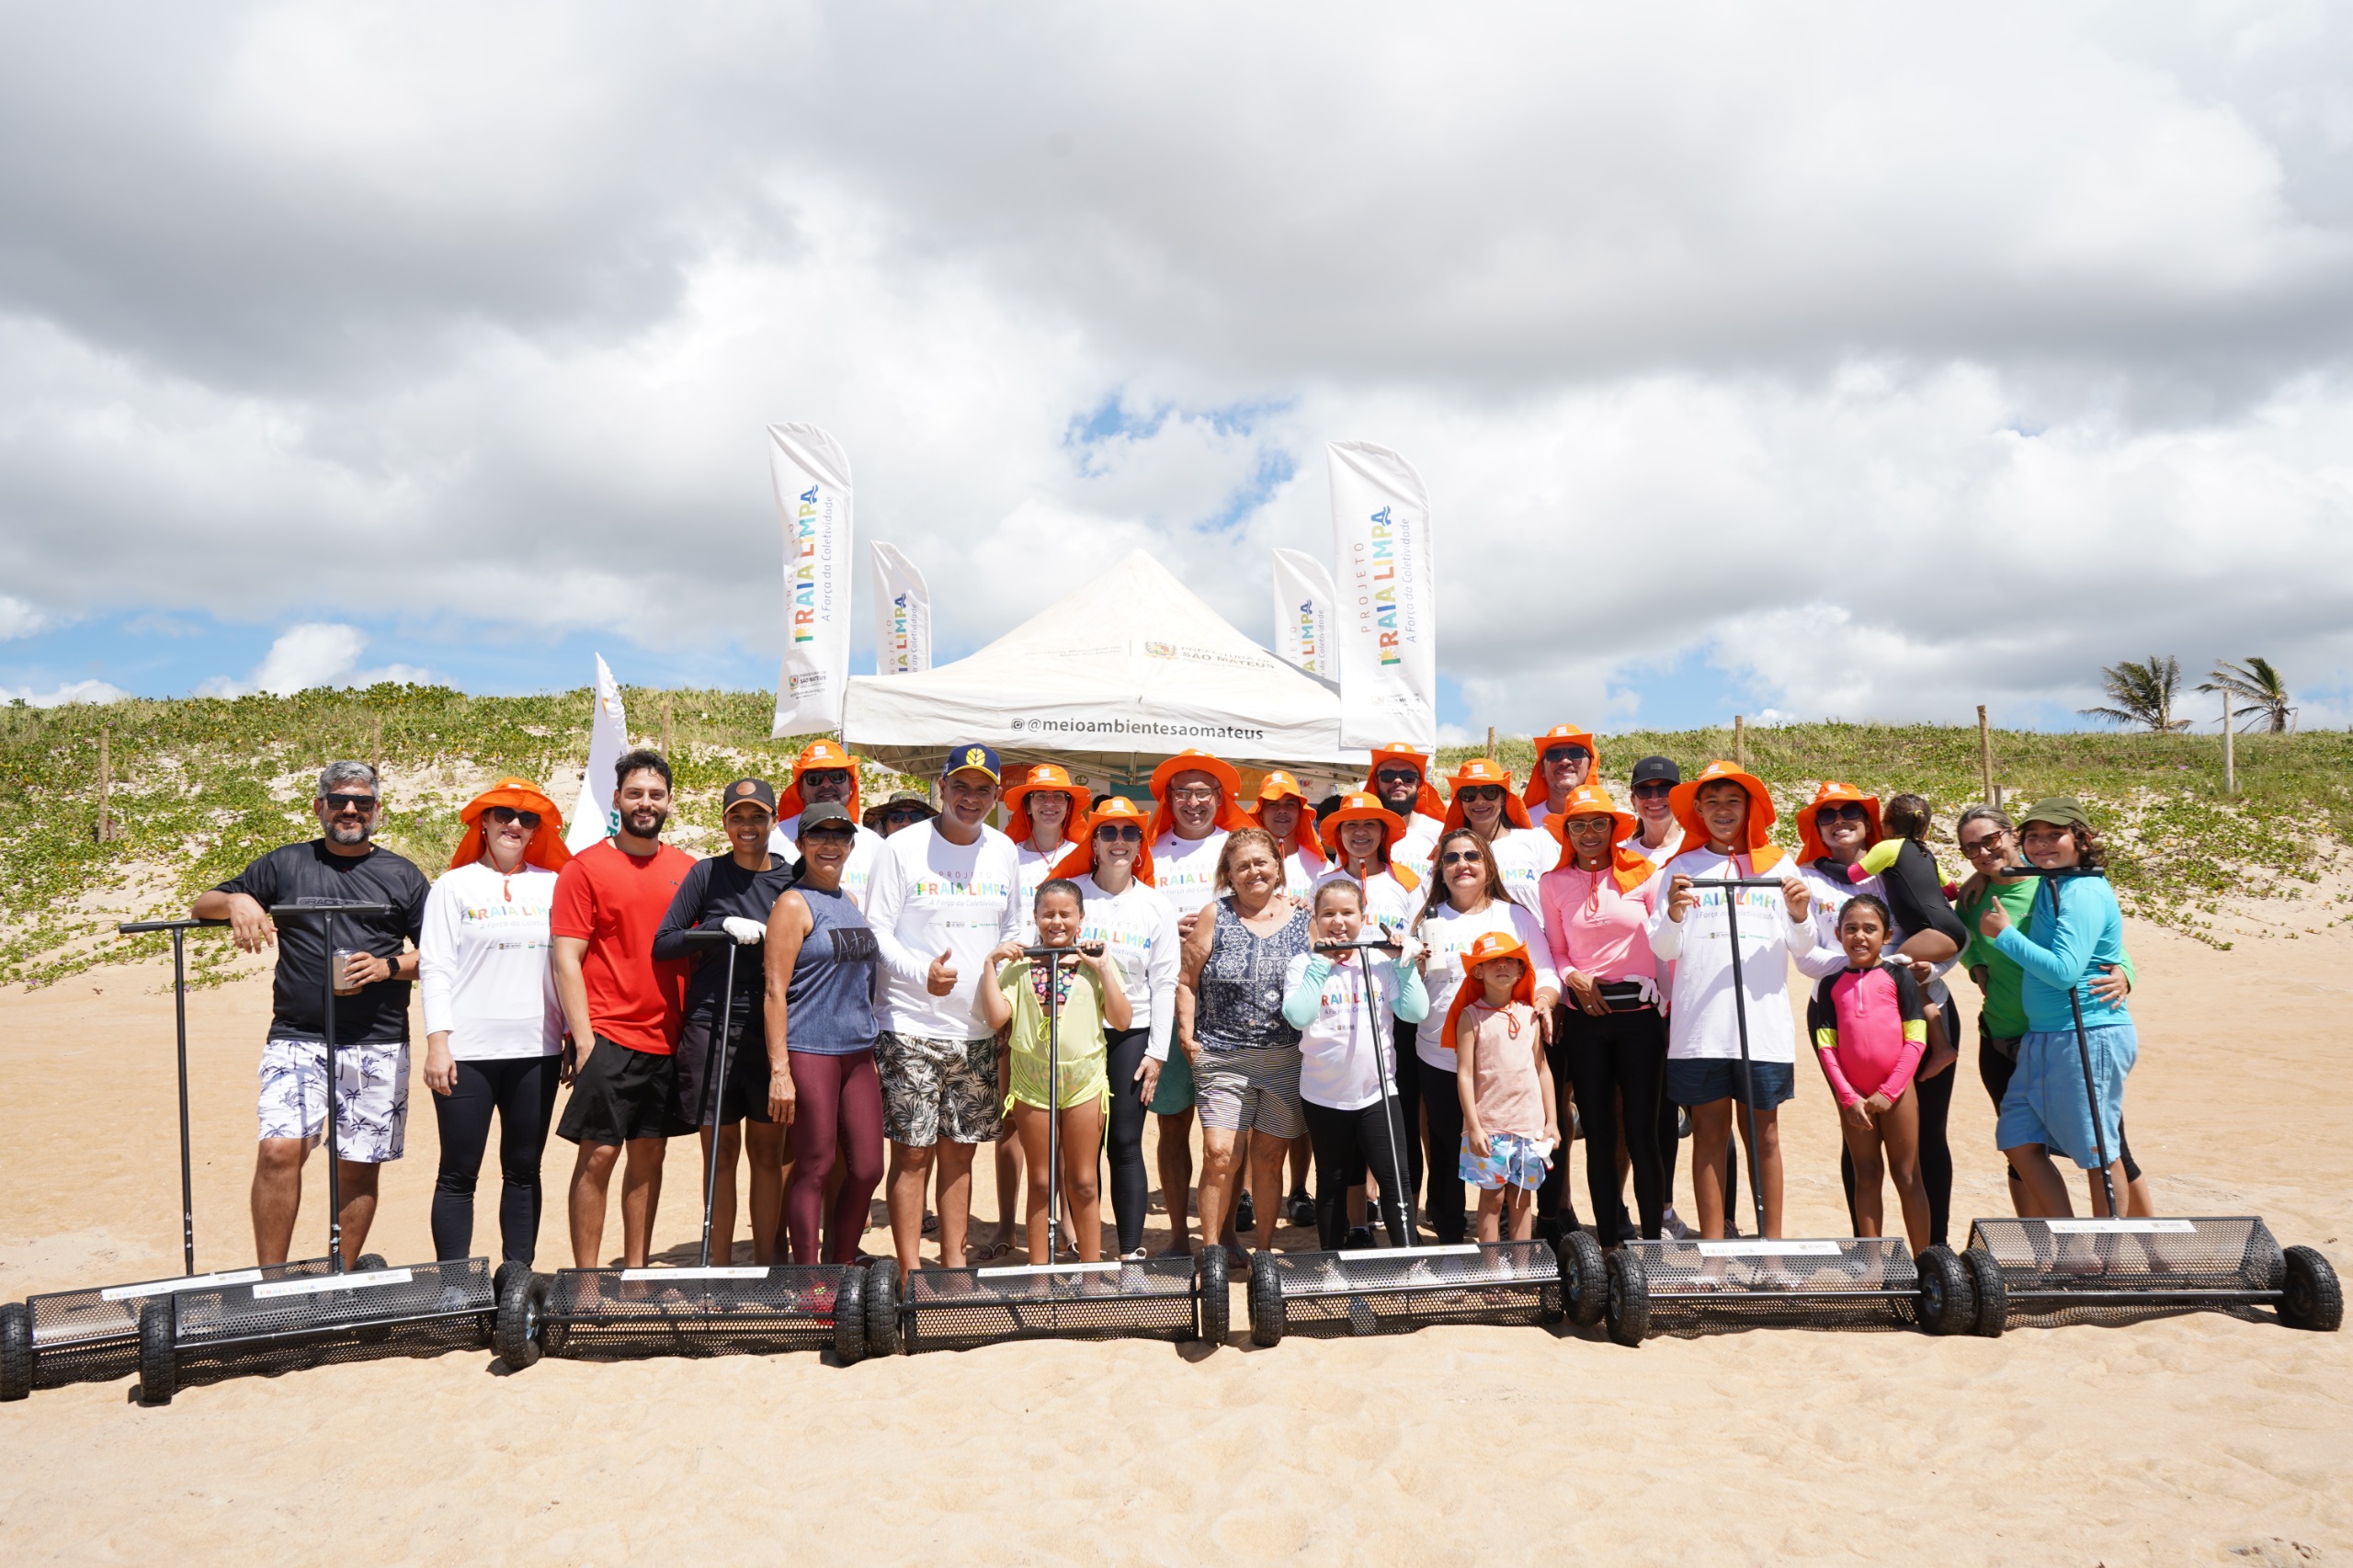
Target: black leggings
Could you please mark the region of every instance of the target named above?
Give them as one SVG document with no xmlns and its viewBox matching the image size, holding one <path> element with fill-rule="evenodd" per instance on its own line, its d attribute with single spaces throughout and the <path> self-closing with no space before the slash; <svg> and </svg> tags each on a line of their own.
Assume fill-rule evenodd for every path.
<svg viewBox="0 0 2353 1568">
<path fill-rule="evenodd" d="M 1120 1252 L 1124 1255 L 1142 1247 L 1150 1187 L 1142 1144 L 1149 1109 L 1147 1101 L 1139 1096 L 1135 1076 L 1149 1044 L 1149 1028 L 1108 1031 L 1107 1065 L 1109 1087 L 1109 1110 L 1106 1142 L 1110 1170 L 1109 1187 Z"/>
<path fill-rule="evenodd" d="M 1414 1067 L 1428 1132 L 1427 1165 L 1427 1212 L 1431 1228 L 1441 1244 L 1461 1244 L 1466 1235 L 1465 1187 L 1459 1171 L 1463 1123 L 1457 1073 L 1417 1060 Z"/>
<path fill-rule="evenodd" d="M 1916 1099 L 1918 1119 L 1917 1152 L 1919 1175 L 1930 1211 L 1930 1244 L 1946 1244 L 1950 1217 L 1953 1163 L 1948 1135 L 1948 1120 L 1958 1072 L 1956 1065 L 1930 1079 L 1915 1078 L 1912 1088 Z M 1851 1153 L 1845 1148 L 1842 1135 L 1840 1165 L 1852 1229 L 1855 1221 L 1856 1177 Z"/>
<path fill-rule="evenodd" d="M 1597 1234 L 1605 1246 L 1627 1238 L 1628 1222 L 1617 1169 L 1618 1119 L 1622 1096 L 1627 1145 L 1643 1238 L 1658 1240 L 1667 1188 L 1656 1139 L 1659 1119 L 1654 1108 L 1663 1092 L 1663 1072 L 1666 1042 L 1665 1024 L 1654 1007 L 1596 1016 L 1565 1007 L 1555 1014 L 1556 1032 L 1583 1119 L 1589 1189 Z"/>
<path fill-rule="evenodd" d="M 1347 1234 L 1347 1193 L 1358 1173 L 1368 1172 L 1378 1185 L 1382 1221 L 1392 1246 L 1407 1245 L 1403 1202 L 1404 1186 L 1395 1170 L 1395 1153 L 1404 1152 L 1408 1142 L 1398 1117 L 1386 1113 L 1390 1102 L 1378 1100 L 1361 1109 L 1340 1110 L 1302 1100 L 1302 1112 L 1315 1156 L 1316 1214 L 1320 1245 L 1328 1252 L 1345 1247 Z"/>
<path fill-rule="evenodd" d="M 499 1211 L 503 1260 L 529 1264 L 534 1256 L 541 1207 L 540 1163 L 559 1085 L 560 1056 L 549 1055 L 530 1058 L 455 1062 L 456 1083 L 449 1096 L 433 1095 L 440 1143 L 440 1158 L 430 1210 L 430 1226 L 438 1260 L 472 1256 L 473 1197 L 494 1109 L 500 1124 L 499 1158 L 503 1178 Z"/>
<path fill-rule="evenodd" d="M 1416 1026 L 1398 1020 L 1393 1036 L 1394 1064 L 1396 1074 L 1396 1099 L 1402 1122 L 1407 1132 L 1407 1156 L 1406 1188 L 1412 1195 L 1416 1214 L 1427 1216 L 1423 1196 L 1425 1161 L 1420 1134 L 1420 1068 L 1416 1053 Z"/>
</svg>

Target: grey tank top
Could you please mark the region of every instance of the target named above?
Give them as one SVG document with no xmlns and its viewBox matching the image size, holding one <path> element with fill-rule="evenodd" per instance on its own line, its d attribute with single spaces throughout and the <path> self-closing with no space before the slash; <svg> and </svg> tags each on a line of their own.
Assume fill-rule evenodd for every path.
<svg viewBox="0 0 2353 1568">
<path fill-rule="evenodd" d="M 1305 909 L 1295 906 L 1289 921 L 1267 937 L 1256 936 L 1242 923 L 1228 894 L 1219 897 L 1211 949 L 1198 981 L 1195 1036 L 1203 1051 L 1212 1052 L 1299 1045 L 1302 1034 L 1283 1018 L 1280 1008 L 1290 960 L 1309 949 L 1309 920 Z"/>
<path fill-rule="evenodd" d="M 876 1032 L 874 1003 L 881 957 L 873 931 L 847 894 L 801 885 L 792 889 L 803 897 L 813 922 L 800 949 L 787 989 L 787 1043 L 791 1051 L 836 1056 L 873 1048 Z"/>
</svg>

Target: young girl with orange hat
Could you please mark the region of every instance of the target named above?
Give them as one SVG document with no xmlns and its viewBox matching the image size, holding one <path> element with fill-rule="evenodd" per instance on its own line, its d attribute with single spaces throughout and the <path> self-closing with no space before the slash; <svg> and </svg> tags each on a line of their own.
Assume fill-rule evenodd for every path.
<svg viewBox="0 0 2353 1568">
<path fill-rule="evenodd" d="M 528 1264 L 533 1260 L 541 1203 L 540 1164 L 559 1085 L 563 1017 L 552 974 L 549 925 L 558 870 L 568 861 L 561 813 L 544 793 L 527 780 L 506 777 L 460 809 L 465 830 L 447 871 L 431 886 L 417 942 L 419 988 L 428 1043 L 423 1078 L 434 1096 L 441 1153 L 429 1218 L 438 1258 L 472 1256 L 473 1196 L 494 1112 L 500 1123 L 502 1257 Z"/>
<path fill-rule="evenodd" d="M 1026 905 L 1040 884 L 1056 873 L 1054 866 L 1071 853 L 1072 838 L 1087 813 L 1087 798 L 1061 766 L 1040 763 L 1029 767 L 1022 781 L 1007 788 L 1002 797 L 1007 834 L 1016 846 L 1022 871 L 1022 895 Z"/>
<path fill-rule="evenodd" d="M 1686 833 L 1685 847 L 1666 867 L 1670 883 L 1649 925 L 1654 954 L 1674 962 L 1665 1093 L 1689 1109 L 1693 1125 L 1693 1183 L 1702 1237 L 1713 1240 L 1726 1235 L 1725 1175 L 1738 1101 L 1753 1108 L 1766 1235 L 1779 1237 L 1783 1184 L 1776 1108 L 1794 1096 L 1795 1028 L 1787 984 L 1790 960 L 1812 956 L 1816 944 L 1812 898 L 1788 857 L 1769 841 L 1774 807 L 1764 783 L 1733 763 L 1720 760 L 1676 789 L 1671 801 Z M 1733 995 L 1727 900 L 1738 899 L 1748 1071 L 1744 1074 L 1741 1011 Z M 1775 888 L 1709 889 L 1709 883 L 1754 878 L 1776 880 Z"/>
<path fill-rule="evenodd" d="M 1415 1125 L 1415 1101 L 1427 1121 L 1429 1154 L 1427 1211 L 1440 1243 L 1461 1243 L 1465 1228 L 1463 1187 L 1456 1172 L 1461 1128 L 1456 1044 L 1446 1020 L 1465 978 L 1460 958 L 1483 937 L 1500 934 L 1515 939 L 1532 960 L 1531 997 L 1538 1009 L 1537 1030 L 1547 1041 L 1560 986 L 1538 916 L 1509 899 L 1489 842 L 1470 827 L 1456 827 L 1441 835 L 1436 847 L 1437 877 L 1411 932 L 1427 946 L 1423 968 L 1432 1012 L 1416 1029 L 1415 1063 L 1402 1078 L 1407 1127 Z"/>
<path fill-rule="evenodd" d="M 1534 1004 L 1533 968 L 1527 947 L 1509 936 L 1490 932 L 1459 957 L 1467 983 L 1459 988 L 1445 1022 L 1459 1061 L 1458 1089 L 1462 1120 L 1458 1176 L 1479 1187 L 1478 1239 L 1485 1244 L 1499 1241 L 1506 1210 L 1511 1240 L 1529 1240 L 1533 1233 L 1531 1200 L 1561 1144 L 1556 1095 Z"/>
<path fill-rule="evenodd" d="M 1647 929 L 1660 895 L 1660 875 L 1644 857 L 1623 844 L 1637 831 L 1633 813 L 1618 811 L 1606 790 L 1583 785 L 1570 792 L 1545 825 L 1562 846 L 1558 863 L 1540 882 L 1547 940 L 1563 988 L 1553 1055 L 1555 1080 L 1574 1085 L 1587 1145 L 1587 1178 L 1597 1236 L 1606 1246 L 1636 1237 L 1625 1210 L 1617 1165 L 1622 1105 L 1624 1142 L 1631 1165 L 1643 1239 L 1659 1239 L 1666 1195 L 1665 1163 L 1659 1145 L 1663 1078 L 1667 1036 Z M 1550 1182 L 1540 1197 L 1558 1206 L 1562 1194 Z"/>
<path fill-rule="evenodd" d="M 1547 834 L 1532 828 L 1525 803 L 1513 793 L 1511 773 L 1490 758 L 1474 758 L 1464 762 L 1448 780 L 1451 793 L 1443 830 L 1469 827 L 1491 846 L 1509 898 L 1540 918 L 1538 884 L 1543 873 L 1553 867 L 1560 847 Z"/>
<path fill-rule="evenodd" d="M 1179 950 L 1175 908 L 1152 884 L 1154 870 L 1143 838 L 1149 818 L 1129 800 L 1115 796 L 1106 799 L 1086 821 L 1074 846 L 1055 868 L 1054 876 L 1071 880 L 1079 888 L 1084 907 L 1080 941 L 1102 944 L 1122 975 L 1131 1017 L 1128 1028 L 1109 1030 L 1106 1040 L 1109 1104 L 1107 1145 L 1110 1166 L 1110 1189 L 1120 1254 L 1126 1260 L 1142 1260 L 1150 1187 L 1142 1150 L 1142 1134 L 1158 1080 L 1170 1053 Z M 1182 1196 L 1170 1202 L 1172 1223 L 1181 1231 L 1188 1203 Z"/>
</svg>

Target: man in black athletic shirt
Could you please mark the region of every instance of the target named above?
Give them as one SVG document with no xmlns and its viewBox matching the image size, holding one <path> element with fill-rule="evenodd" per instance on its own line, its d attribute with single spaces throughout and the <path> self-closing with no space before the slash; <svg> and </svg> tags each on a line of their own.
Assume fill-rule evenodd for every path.
<svg viewBox="0 0 2353 1568">
<path fill-rule="evenodd" d="M 323 770 L 313 805 L 324 835 L 272 850 L 194 903 L 195 918 L 229 920 L 236 946 L 254 954 L 278 944 L 272 1019 L 262 1056 L 258 1148 L 250 1199 L 258 1263 L 286 1262 L 299 1210 L 301 1173 L 310 1147 L 324 1135 L 327 1078 L 324 1028 L 324 995 L 335 950 L 348 952 L 347 967 L 336 978 L 336 1108 L 343 1247 L 347 1264 L 361 1255 L 377 1204 L 379 1166 L 403 1153 L 409 1074 L 408 1002 L 429 881 L 413 862 L 372 843 L 381 802 L 377 771 L 366 763 L 341 760 Z M 385 915 L 338 915 L 290 920 L 280 930 L 267 912 L 275 904 L 377 903 L 392 907 Z"/>
</svg>

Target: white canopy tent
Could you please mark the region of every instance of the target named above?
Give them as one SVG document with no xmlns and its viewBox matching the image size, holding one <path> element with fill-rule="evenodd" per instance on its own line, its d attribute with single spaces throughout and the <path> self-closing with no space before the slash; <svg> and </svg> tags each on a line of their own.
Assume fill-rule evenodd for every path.
<svg viewBox="0 0 2353 1568">
<path fill-rule="evenodd" d="M 1062 762 L 1083 786 L 1097 791 L 1137 794 L 1156 763 L 1187 747 L 1204 749 L 1254 771 L 1279 766 L 1300 774 L 1312 797 L 1345 778 L 1361 778 L 1369 753 L 1341 746 L 1337 687 L 1286 664 L 1237 631 L 1150 555 L 1138 551 L 1003 637 L 964 659 L 915 675 L 854 676 L 847 684 L 843 730 L 846 744 L 881 763 L 914 774 L 935 773 L 951 744 L 976 741 L 997 748 L 1007 763 Z"/>
</svg>

